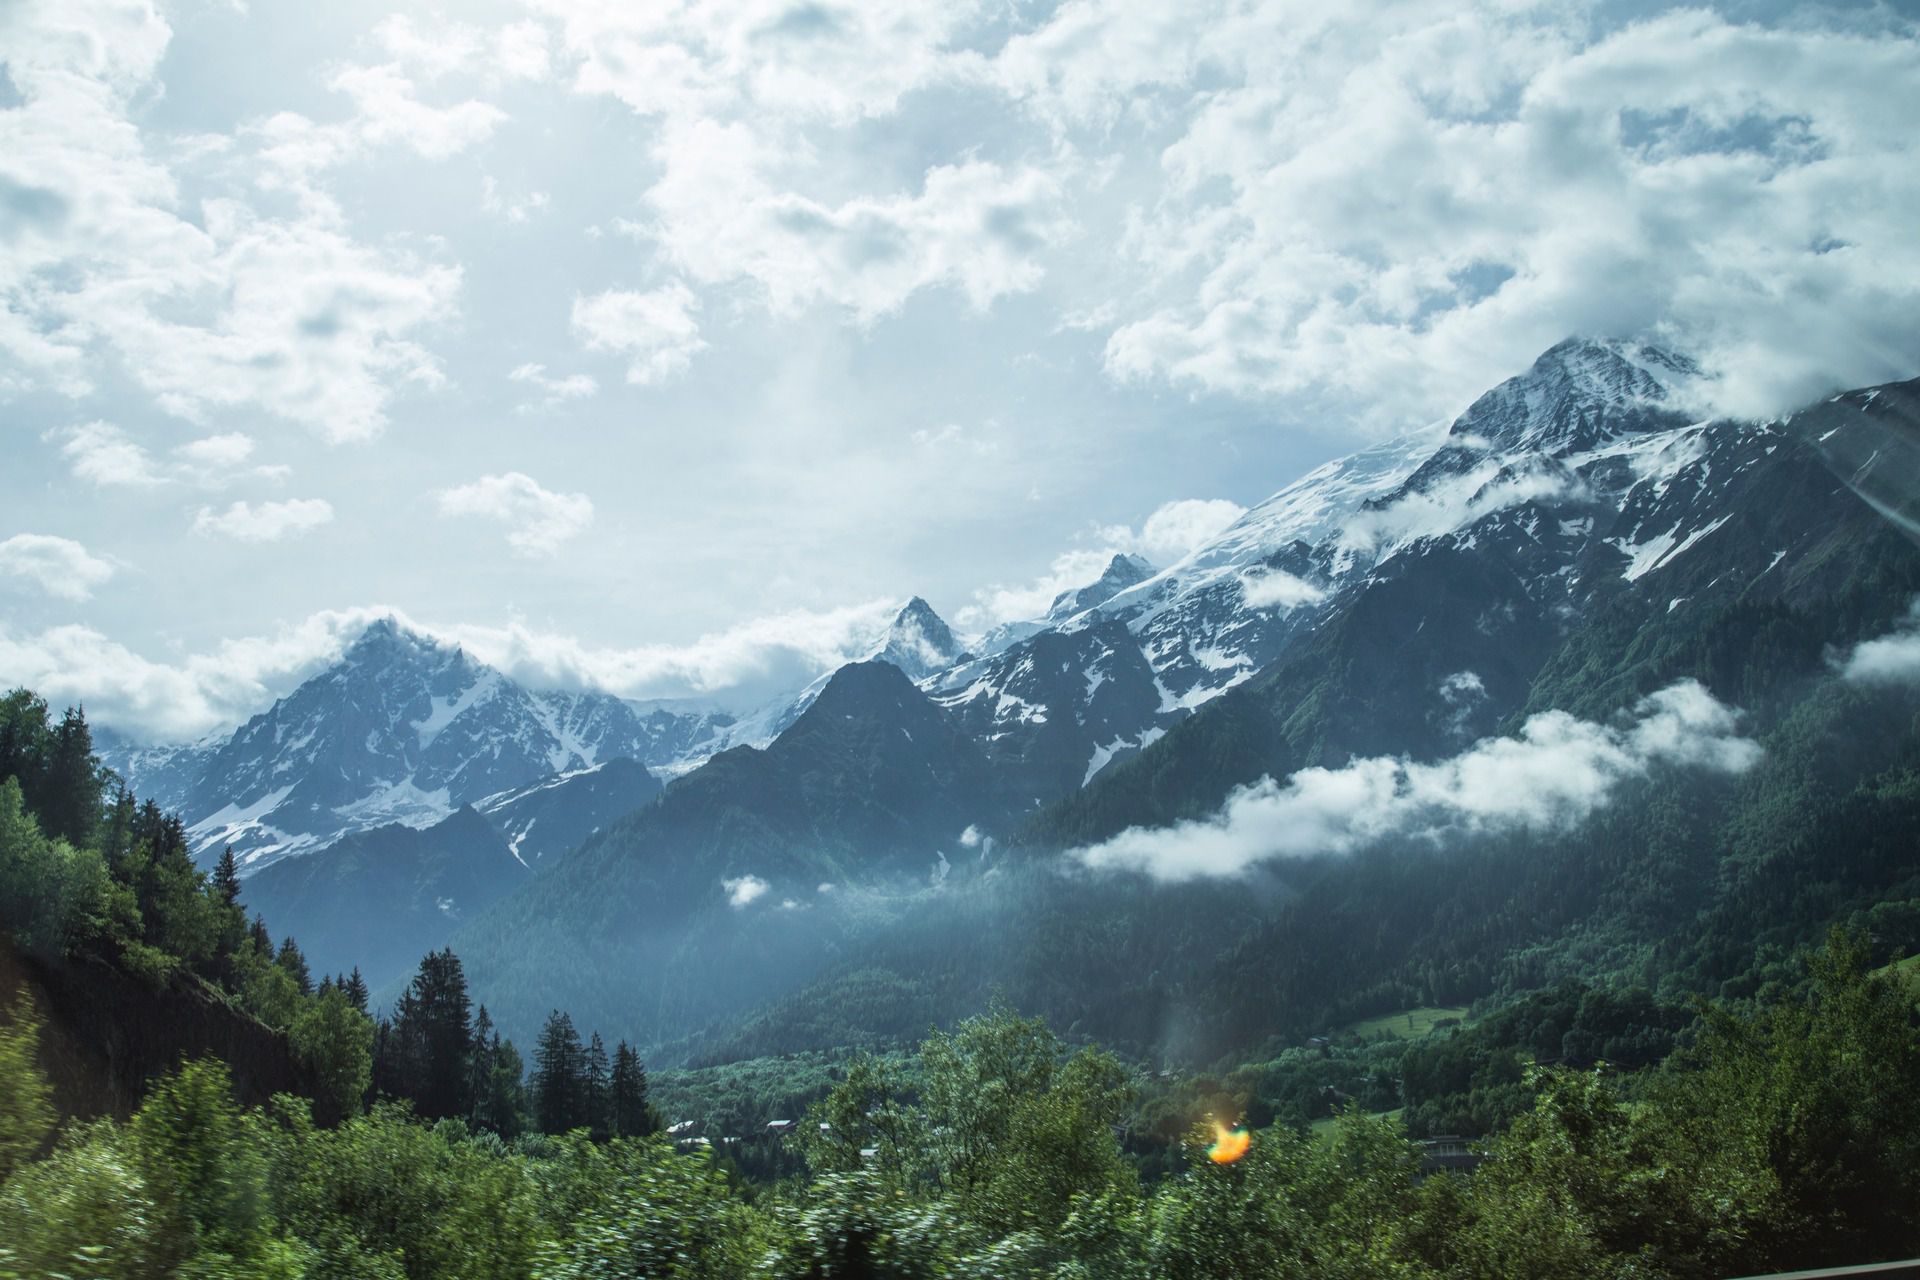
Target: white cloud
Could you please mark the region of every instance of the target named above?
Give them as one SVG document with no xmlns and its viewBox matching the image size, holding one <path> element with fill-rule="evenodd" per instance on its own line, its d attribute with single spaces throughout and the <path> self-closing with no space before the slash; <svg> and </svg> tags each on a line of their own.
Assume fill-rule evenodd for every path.
<svg viewBox="0 0 1920 1280">
<path fill-rule="evenodd" d="M 612 290 L 573 300 L 571 326 L 589 349 L 619 351 L 631 356 L 626 378 L 630 384 L 653 386 L 687 370 L 694 355 L 706 348 L 693 313 L 699 309 L 699 300 L 683 282 L 676 280 L 648 292 Z"/>
<path fill-rule="evenodd" d="M 486 212 L 503 218 L 510 224 L 524 224 L 535 214 L 544 210 L 550 205 L 550 197 L 546 191 L 534 190 L 521 197 L 509 197 L 503 194 L 497 180 L 489 174 L 482 178 L 482 193 L 481 206 Z"/>
<path fill-rule="evenodd" d="M 955 621 L 964 627 L 982 630 L 1006 622 L 1034 620 L 1044 615 L 1059 594 L 1088 585 L 1097 580 L 1110 562 L 1116 548 L 1103 546 L 1096 549 L 1072 549 L 1056 556 L 1045 573 L 1030 583 L 1012 586 L 999 584 L 976 590 L 972 602 L 956 611 Z"/>
<path fill-rule="evenodd" d="M 509 524 L 507 542 L 516 553 L 527 557 L 557 554 L 562 544 L 584 531 L 592 521 L 593 505 L 587 495 L 550 492 L 524 473 L 513 472 L 488 476 L 435 494 L 438 510 L 444 515 L 458 517 L 476 516 Z"/>
<path fill-rule="evenodd" d="M 1244 605 L 1257 609 L 1291 609 L 1320 602 L 1326 595 L 1325 590 L 1284 570 L 1269 568 L 1255 574 L 1244 574 L 1239 578 Z"/>
<path fill-rule="evenodd" d="M 92 628 L 78 625 L 55 626 L 35 633 L 21 633 L 0 622 L 0 668 L 8 680 L 32 688 L 54 702 L 83 702 L 96 721 L 153 740 L 184 740 L 217 728 L 229 727 L 264 707 L 275 695 L 339 655 L 369 622 L 394 612 L 382 605 L 358 609 L 320 612 L 272 634 L 224 641 L 209 651 L 188 655 L 173 663 L 152 661 Z"/>
<path fill-rule="evenodd" d="M 1892 124 L 1920 112 L 1920 41 L 1898 24 L 1825 29 L 1810 21 L 1767 30 L 1692 8 L 1593 36 L 1581 11 L 1548 6 L 1449 6 L 1389 1 L 1354 7 L 1253 6 L 1182 12 L 1183 31 L 1155 50 L 1113 35 L 1132 20 L 1066 5 L 1034 40 L 1075 23 L 1096 28 L 1080 45 L 1098 66 L 1064 73 L 1052 111 L 1095 114 L 1155 83 L 1189 84 L 1202 59 L 1216 88 L 1196 96 L 1163 160 L 1164 189 L 1134 221 L 1127 247 L 1158 295 L 1112 331 L 1106 367 L 1121 381 L 1162 380 L 1253 396 L 1323 396 L 1384 425 L 1422 419 L 1471 395 L 1567 332 L 1661 335 L 1720 371 L 1720 407 L 1755 415 L 1793 406 L 1826 388 L 1906 376 L 1920 336 L 1920 252 L 1903 213 L 1920 195 L 1915 135 Z"/>
<path fill-rule="evenodd" d="M 625 228 L 666 253 L 688 277 L 701 284 L 752 283 L 771 312 L 784 317 L 819 303 L 844 308 L 864 323 L 897 310 L 919 290 L 948 285 L 981 309 L 1000 296 L 1032 290 L 1043 275 L 1042 253 L 1068 233 L 1057 171 L 1068 155 L 1054 155 L 1046 165 L 1001 163 L 963 154 L 954 162 L 928 164 L 916 190 L 850 190 L 846 177 L 868 166 L 831 157 L 830 129 L 895 116 L 912 93 L 930 88 L 980 86 L 979 58 L 960 43 L 985 10 L 975 1 L 931 6 L 904 0 L 826 7 L 760 0 L 725 6 L 640 7 L 587 0 L 534 0 L 562 21 L 563 42 L 581 92 L 610 95 L 658 121 L 653 155 L 661 173 L 645 197 L 653 217 Z"/>
<path fill-rule="evenodd" d="M 537 398 L 524 402 L 522 408 L 550 408 L 565 401 L 591 397 L 598 392 L 598 383 L 591 375 L 575 374 L 557 378 L 548 375 L 544 365 L 537 363 L 524 363 L 513 369 L 508 376 L 511 381 L 527 384 L 537 389 L 542 394 Z"/>
<path fill-rule="evenodd" d="M 494 61 L 501 74 L 511 79 L 536 80 L 545 78 L 550 70 L 549 31 L 539 22 L 524 21 L 505 25 L 495 34 Z"/>
<path fill-rule="evenodd" d="M 336 440 L 363 437 L 381 429 L 395 384 L 437 385 L 439 366 L 409 335 L 449 314 L 461 273 L 402 251 L 368 248 L 342 231 L 337 208 L 307 183 L 313 166 L 339 149 L 272 123 L 244 136 L 150 143 L 135 121 L 135 100 L 155 89 L 154 73 L 172 35 L 167 24 L 146 4 L 41 2 L 10 5 L 1 17 L 8 73 L 21 102 L 0 114 L 0 192 L 26 212 L 24 227 L 0 249 L 0 346 L 18 366 L 11 383 L 85 395 L 104 371 L 123 371 L 165 411 L 194 421 L 219 408 L 255 406 Z M 240 166 L 263 177 L 286 173 L 290 155 L 307 156 L 292 189 L 305 200 L 295 218 L 268 217 L 230 195 L 185 201 L 176 161 L 198 155 L 220 163 L 239 150 L 259 147 Z"/>
<path fill-rule="evenodd" d="M 50 595 L 69 601 L 81 601 L 89 598 L 93 590 L 110 579 L 115 571 L 113 564 L 89 553 L 81 543 L 59 536 L 21 533 L 0 541 L 0 573 L 25 579 Z"/>
<path fill-rule="evenodd" d="M 412 81 L 397 65 L 347 67 L 336 74 L 330 86 L 353 101 L 355 112 L 352 145 L 375 146 L 398 143 L 429 160 L 445 160 L 488 138 L 507 116 L 491 104 L 471 99 L 444 107 L 427 105 L 416 98 Z"/>
<path fill-rule="evenodd" d="M 330 503 L 321 499 L 293 499 L 282 501 L 266 501 L 254 506 L 245 501 L 236 501 L 223 512 L 216 513 L 211 507 L 200 507 L 193 522 L 193 532 L 202 536 L 218 536 L 246 542 L 264 542 L 277 541 L 291 534 L 302 533 L 332 521 L 334 513 Z"/>
<path fill-rule="evenodd" d="M 1157 564 L 1169 564 L 1182 558 L 1223 531 L 1246 513 L 1244 508 L 1234 502 L 1222 499 L 1186 499 L 1165 503 L 1147 518 L 1138 534 L 1130 537 L 1130 546 Z"/>
<path fill-rule="evenodd" d="M 461 72 L 476 74 L 486 81 L 505 79 L 541 80 L 550 70 L 549 31 L 538 21 L 519 21 L 488 29 L 457 22 L 436 22 L 424 30 L 407 14 L 399 13 L 382 20 L 373 28 L 373 37 L 398 66 L 434 81 Z"/>
<path fill-rule="evenodd" d="M 1562 472 L 1534 471 L 1508 475 L 1500 461 L 1487 461 L 1466 472 L 1438 478 L 1422 490 L 1411 492 L 1387 506 L 1363 508 L 1348 519 L 1340 534 L 1340 547 L 1380 556 L 1408 543 L 1459 529 L 1497 511 L 1563 495 L 1578 482 Z"/>
<path fill-rule="evenodd" d="M 533 7 L 561 20 L 563 45 L 575 64 L 575 87 L 584 92 L 611 94 L 638 112 L 651 115 L 713 114 L 754 109 L 773 117 L 839 124 L 893 114 L 904 96 L 931 83 L 956 80 L 966 74 L 951 55 L 953 43 L 983 9 L 978 0 L 929 5 L 917 0 L 872 0 L 850 5 L 793 5 L 783 0 L 751 0 L 725 5 L 642 6 L 602 0 L 531 0 Z"/>
<path fill-rule="evenodd" d="M 956 612 L 954 619 L 963 626 L 982 630 L 1006 622 L 1031 620 L 1043 616 L 1059 594 L 1088 585 L 1099 579 L 1116 553 L 1138 554 L 1159 567 L 1179 561 L 1237 520 L 1246 510 L 1238 504 L 1224 499 L 1180 499 L 1162 504 L 1145 519 L 1138 531 L 1125 524 L 1098 526 L 1091 533 L 1092 546 L 1068 550 L 1055 557 L 1046 572 L 1032 582 L 1018 585 L 997 584 L 975 591 L 973 601 Z"/>
<path fill-rule="evenodd" d="M 1909 631 L 1864 642 L 1850 655 L 1843 668 L 1846 679 L 1864 683 L 1920 682 L 1920 632 Z"/>
<path fill-rule="evenodd" d="M 735 909 L 742 909 L 768 892 L 770 886 L 768 882 L 754 875 L 748 874 L 740 877 L 722 879 L 722 886 L 727 895 L 728 905 Z"/>
<path fill-rule="evenodd" d="M 370 622 L 392 616 L 411 629 L 463 647 L 481 660 L 536 688 L 594 688 L 633 698 L 716 697 L 744 711 L 869 652 L 900 607 L 896 598 L 821 612 L 795 611 L 755 618 L 683 643 L 614 648 L 591 645 L 565 633 L 537 630 L 517 618 L 501 625 L 424 623 L 385 603 L 317 612 L 268 634 L 227 639 L 208 651 L 186 654 L 170 662 L 151 660 L 90 627 L 53 627 L 37 633 L 15 632 L 0 622 L 0 674 L 56 700 L 82 701 L 101 722 L 142 737 L 175 741 L 237 724 L 342 653 Z"/>
<path fill-rule="evenodd" d="M 75 426 L 48 436 L 64 440 L 59 449 L 75 477 L 94 485 L 141 488 L 160 486 L 167 479 L 158 473 L 145 449 L 119 428 L 109 423 L 97 421 Z"/>
<path fill-rule="evenodd" d="M 170 461 L 159 461 L 125 431 L 110 423 L 98 421 L 46 433 L 47 441 L 60 441 L 60 451 L 75 478 L 100 487 L 156 488 L 178 483 L 218 489 L 246 477 L 284 481 L 290 469 L 282 465 L 248 465 L 256 445 L 245 433 L 231 432 L 194 439 L 172 449 Z"/>
<path fill-rule="evenodd" d="M 1920 683 L 1920 601 L 1917 601 L 1900 627 L 1888 635 L 1861 642 L 1839 664 L 1840 673 L 1847 680 L 1865 684 Z"/>
<path fill-rule="evenodd" d="M 837 202 L 808 197 L 774 180 L 787 159 L 744 124 L 702 121 L 669 130 L 657 149 L 665 172 L 646 197 L 657 218 L 631 229 L 659 243 L 689 276 L 707 285 L 750 280 L 774 314 L 787 317 L 819 302 L 844 308 L 864 322 L 896 311 L 920 289 L 954 287 L 978 310 L 1002 296 L 1032 290 L 1043 278 L 1043 251 L 1066 236 L 1070 227 L 1060 208 L 1063 193 L 1056 176 L 1036 166 L 1009 168 L 980 159 L 928 168 L 918 194 L 863 195 Z"/>
<path fill-rule="evenodd" d="M 1487 699 L 1484 683 L 1478 674 L 1470 670 L 1462 670 L 1449 675 L 1442 680 L 1437 691 L 1446 710 L 1442 718 L 1443 727 L 1449 735 L 1463 739 L 1469 735 L 1471 722 Z"/>
<path fill-rule="evenodd" d="M 426 629 L 462 644 L 484 660 L 539 687 L 592 687 L 634 698 L 725 695 L 733 705 L 746 706 L 793 689 L 873 649 L 900 607 L 898 599 L 878 599 L 855 605 L 821 611 L 796 610 L 755 617 L 679 644 L 648 644 L 622 648 L 594 647 L 563 633 L 535 630 L 516 620 L 502 626 L 467 624 Z"/>
<path fill-rule="evenodd" d="M 1348 853 L 1386 839 L 1513 831 L 1568 831 L 1610 800 L 1622 784 L 1660 767 L 1690 767 L 1725 773 L 1743 772 L 1759 760 L 1760 747 L 1737 732 L 1737 712 L 1720 703 L 1699 683 L 1686 679 L 1652 694 L 1635 707 L 1631 723 L 1606 726 L 1554 710 L 1529 717 L 1516 738 L 1485 738 L 1457 756 L 1428 765 L 1387 757 L 1359 759 L 1337 769 L 1306 768 L 1283 783 L 1268 778 L 1235 791 L 1215 817 L 1157 829 L 1132 828 L 1107 841 L 1068 856 L 1091 869 L 1137 871 L 1167 882 L 1238 875 L 1269 859 Z"/>
<path fill-rule="evenodd" d="M 187 465 L 211 473 L 229 472 L 245 464 L 254 451 L 254 442 L 248 435 L 235 432 L 210 436 L 195 440 L 178 447 L 176 453 Z"/>
</svg>

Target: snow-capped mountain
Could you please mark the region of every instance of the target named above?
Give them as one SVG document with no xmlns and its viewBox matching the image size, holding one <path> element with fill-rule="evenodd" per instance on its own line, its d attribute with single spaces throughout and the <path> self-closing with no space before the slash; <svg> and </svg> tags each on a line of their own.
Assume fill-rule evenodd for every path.
<svg viewBox="0 0 1920 1280">
<path fill-rule="evenodd" d="M 484 798 L 473 806 L 502 834 L 513 857 L 529 870 L 572 849 L 611 822 L 644 806 L 661 793 L 661 782 L 638 761 L 618 757 L 579 771 L 552 775 L 526 787 Z"/>
<path fill-rule="evenodd" d="M 675 757 L 647 763 L 663 776 L 678 777 L 694 769 L 719 752 L 738 747 L 764 748 L 772 743 L 810 707 L 837 672 L 826 671 L 798 690 L 778 695 L 742 717 L 713 716 L 708 732 L 691 737 Z M 925 600 L 915 595 L 896 612 L 886 628 L 845 664 L 882 660 L 895 666 L 917 682 L 951 668 L 965 653 L 950 627 Z"/>
<path fill-rule="evenodd" d="M 1099 578 L 1083 587 L 1069 589 L 1058 594 L 1045 614 L 1036 619 L 1003 622 L 990 629 L 969 648 L 974 658 L 989 658 L 1043 631 L 1057 627 L 1125 590 L 1151 578 L 1155 571 L 1150 563 L 1136 555 L 1117 553 L 1109 561 Z"/>
<path fill-rule="evenodd" d="M 324 846 L 344 834 L 396 822 L 418 827 L 442 821 L 462 805 L 615 759 L 642 759 L 654 753 L 660 730 L 619 698 L 592 692 L 532 692 L 454 646 L 411 632 L 389 618 L 371 624 L 338 661 L 216 744 L 200 743 L 172 756 L 153 750 L 107 756 L 134 787 L 182 813 L 197 851 L 232 845 L 247 868 Z"/>
<path fill-rule="evenodd" d="M 1600 592 L 1680 560 L 1734 517 L 1741 476 L 1769 446 L 1765 431 L 1735 423 L 1694 423 L 1676 406 L 1698 369 L 1683 356 L 1624 341 L 1570 339 L 1545 352 L 1528 371 L 1487 392 L 1452 423 L 1393 439 L 1324 465 L 1279 491 L 1179 562 L 1151 575 L 1117 560 L 1097 584 L 1063 596 L 1045 618 L 1004 628 L 979 645 L 980 654 L 928 679 L 925 686 L 998 757 L 1048 763 L 1044 772 L 1057 786 L 1074 787 L 1156 739 L 1180 719 L 1266 668 L 1400 559 L 1448 548 L 1473 550 L 1511 568 L 1539 609 L 1579 612 Z"/>
<path fill-rule="evenodd" d="M 1421 564 L 1464 552 L 1503 585 L 1480 595 L 1482 647 L 1538 649 L 1618 592 L 1664 592 L 1659 604 L 1674 609 L 1719 583 L 1758 581 L 1811 536 L 1752 488 L 1773 451 L 1808 434 L 1804 429 L 1690 420 L 1683 394 L 1699 372 L 1686 358 L 1641 344 L 1572 339 L 1544 352 L 1529 370 L 1484 394 L 1453 422 L 1393 439 L 1324 465 L 1279 491 L 1179 562 L 1157 571 L 1136 557 L 1115 556 L 1097 581 L 1060 595 L 1043 616 L 981 638 L 970 652 L 922 598 L 909 599 L 858 656 L 899 667 L 1016 784 L 1015 808 L 1039 807 L 1088 783 L 1111 764 L 1147 748 L 1188 715 L 1272 666 L 1361 601 L 1421 577 Z M 532 693 L 465 654 L 386 623 L 373 625 L 339 662 L 230 736 L 171 752 L 118 750 L 107 754 L 140 791 L 182 811 L 202 849 L 230 842 L 257 865 L 384 822 L 433 823 L 465 803 L 522 791 L 614 759 L 636 759 L 664 777 L 682 777 L 732 747 L 767 747 L 799 720 L 833 678 L 830 672 L 738 719 L 706 707 L 633 704 L 599 693 Z"/>
<path fill-rule="evenodd" d="M 896 615 L 882 641 L 868 657 L 890 662 L 915 681 L 950 667 L 964 651 L 948 626 L 924 599 L 914 596 Z"/>
<path fill-rule="evenodd" d="M 538 994 L 502 1016 L 531 1026 L 554 1002 L 642 1019 L 652 1035 L 677 1036 L 752 1005 L 771 1012 L 811 970 L 845 977 L 828 954 L 844 941 L 813 925 L 826 901 L 865 901 L 952 877 L 986 877 L 1120 834 L 1215 814 L 1234 788 L 1381 756 L 1435 762 L 1550 709 L 1600 723 L 1683 676 L 1760 720 L 1766 699 L 1832 676 L 1824 655 L 1874 607 L 1911 593 L 1920 558 L 1874 509 L 1859 476 L 1894 423 L 1873 412 L 1885 400 L 1911 405 L 1919 383 L 1838 397 L 1781 425 L 1698 421 L 1684 409 L 1693 368 L 1682 358 L 1631 343 L 1563 342 L 1447 424 L 1362 451 L 1289 484 L 1188 557 L 1137 582 L 1065 601 L 1001 651 L 988 644 L 917 682 L 918 701 L 891 663 L 850 667 L 765 751 L 726 751 L 670 786 L 658 803 L 611 827 L 463 931 L 455 945 L 492 987 Z M 671 970 L 676 998 L 636 1013 L 622 974 Z M 905 988 L 942 959 L 903 943 Z M 686 938 L 632 927 L 641 914 L 678 919 Z M 1116 933 L 1088 937 L 1088 956 L 1109 956 Z M 844 948 L 846 964 L 871 963 L 864 943 Z M 1241 971 L 1238 947 L 1218 959 Z"/>
</svg>

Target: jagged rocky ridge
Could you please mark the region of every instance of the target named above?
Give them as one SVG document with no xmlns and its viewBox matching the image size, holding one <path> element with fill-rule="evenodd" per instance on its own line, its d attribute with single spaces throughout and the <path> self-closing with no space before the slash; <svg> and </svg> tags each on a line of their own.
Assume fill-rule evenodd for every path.
<svg viewBox="0 0 1920 1280">
<path fill-rule="evenodd" d="M 371 624 L 338 661 L 221 741 L 204 742 L 177 753 L 110 749 L 105 755 L 137 791 L 182 814 L 197 852 L 204 858 L 230 844 L 248 872 L 292 854 L 315 851 L 347 834 L 396 823 L 419 827 L 443 820 L 460 808 L 621 759 L 642 761 L 657 754 L 665 721 L 643 715 L 621 699 L 596 692 L 533 692 L 463 652 L 386 619 Z"/>
<path fill-rule="evenodd" d="M 1741 509 L 1752 472 L 1784 443 L 1783 428 L 1695 422 L 1679 407 L 1699 371 L 1683 357 L 1635 343 L 1573 339 L 1546 351 L 1529 370 L 1486 393 L 1443 432 L 1421 431 L 1331 462 L 1281 490 L 1186 558 L 1158 572 L 1137 557 L 1116 555 L 1097 582 L 1062 594 L 1040 619 L 1003 625 L 967 646 L 922 598 L 909 600 L 865 657 L 890 662 L 920 684 L 1007 777 L 1016 809 L 1041 809 L 1153 743 L 1188 715 L 1248 680 L 1352 607 L 1355 595 L 1404 577 L 1412 563 L 1461 550 L 1500 568 L 1515 600 L 1495 602 L 1514 643 L 1530 652 L 1611 595 L 1652 579 L 1681 581 L 1703 540 L 1759 535 Z M 322 847 L 345 834 L 395 821 L 426 826 L 470 802 L 491 813 L 506 802 L 490 798 L 531 789 L 546 796 L 542 853 L 599 825 L 605 797 L 583 807 L 595 820 L 567 822 L 556 816 L 587 784 L 546 792 L 565 776 L 623 758 L 675 777 L 734 747 L 765 747 L 790 728 L 827 686 L 831 673 L 738 719 L 711 709 L 630 704 L 604 694 L 531 692 L 464 654 L 384 621 L 370 628 L 339 662 L 227 738 L 171 752 L 124 748 L 107 753 L 137 789 L 184 813 L 203 852 L 231 843 L 251 866 Z M 1519 694 L 1496 642 L 1480 656 L 1499 692 L 1445 715 L 1455 729 L 1487 729 Z M 1731 571 L 1743 581 L 1791 557 L 1791 546 L 1748 546 Z M 1667 603 L 1682 608 L 1688 594 L 1677 587 Z"/>
<path fill-rule="evenodd" d="M 476 948 L 476 970 L 505 991 L 533 989 L 552 920 L 616 974 L 641 961 L 633 931 L 647 933 L 646 966 L 682 965 L 702 1008 L 656 1009 L 644 1024 L 651 1034 L 726 1004 L 689 957 L 753 933 L 758 948 L 795 932 L 795 913 L 824 905 L 809 878 L 846 888 L 957 873 L 990 875 L 1011 838 L 1033 852 L 1211 811 L 1233 784 L 1372 753 L 1438 758 L 1548 705 L 1608 718 L 1682 666 L 1660 655 L 1662 621 L 1732 606 L 1814 608 L 1847 581 L 1847 549 L 1880 545 L 1890 528 L 1820 464 L 1791 425 L 1700 422 L 1684 410 L 1694 370 L 1680 357 L 1623 342 L 1566 342 L 1478 401 L 1446 429 L 1388 442 L 1304 476 L 1179 563 L 1093 599 L 1023 638 L 920 679 L 919 692 L 958 735 L 947 766 L 884 770 L 874 754 L 901 726 L 856 704 L 800 719 L 772 745 L 789 770 L 776 788 L 748 768 L 754 755 L 729 751 L 669 788 L 663 805 L 621 823 L 463 934 Z M 773 969 L 756 969 L 756 995 L 802 981 L 810 964 L 784 951 Z M 804 796 L 805 828 L 765 827 L 770 795 Z M 867 851 L 844 837 L 878 807 L 902 818 Z M 715 933 L 677 953 L 671 940 L 692 919 L 713 919 Z M 670 824 L 660 817 L 682 787 L 705 798 Z M 1627 644 L 1589 645 L 1597 633 L 1648 637 L 1654 659 Z M 619 1015 L 617 993 L 581 991 L 583 1003 Z"/>
<path fill-rule="evenodd" d="M 1660 619 L 1740 601 L 1818 604 L 1845 574 L 1845 553 L 1885 524 L 1820 462 L 1814 444 L 1840 451 L 1875 404 L 1911 396 L 1911 387 L 1853 393 L 1781 425 L 1702 422 L 1684 410 L 1695 371 L 1683 358 L 1632 343 L 1569 341 L 1486 395 L 1447 427 L 1386 442 L 1302 476 L 1181 561 L 1162 570 L 1117 558 L 1097 584 L 1062 595 L 1044 617 L 963 645 L 922 600 L 909 602 L 870 654 L 899 676 L 878 682 L 874 665 L 850 667 L 700 738 L 680 717 L 665 800 L 628 816 L 576 823 L 586 848 L 544 860 L 565 874 L 535 876 L 460 935 L 506 1005 L 553 977 L 542 955 L 577 951 L 570 973 L 605 970 L 616 989 L 637 964 L 686 967 L 697 1008 L 661 1009 L 634 1027 L 652 1032 L 802 980 L 819 957 L 800 945 L 804 914 L 868 883 L 990 873 L 1010 837 L 1055 846 L 1209 811 L 1234 784 L 1364 754 L 1442 755 L 1546 705 L 1610 716 L 1645 691 L 1656 665 L 1580 647 L 1597 628 L 1652 635 Z M 697 971 L 716 962 L 703 947 L 749 944 L 732 928 L 682 950 L 682 931 L 703 918 L 750 930 L 761 968 L 723 1001 Z M 584 1003 L 623 1016 L 613 988 Z M 539 775 L 513 794 L 546 796 L 552 775 Z"/>
</svg>

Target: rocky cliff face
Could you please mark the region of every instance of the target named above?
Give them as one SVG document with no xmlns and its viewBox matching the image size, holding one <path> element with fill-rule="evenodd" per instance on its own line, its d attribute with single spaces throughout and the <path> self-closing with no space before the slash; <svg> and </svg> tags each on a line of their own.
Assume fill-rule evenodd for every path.
<svg viewBox="0 0 1920 1280">
<path fill-rule="evenodd" d="M 124 1118 L 136 1109 L 150 1081 L 188 1060 L 215 1056 L 228 1065 L 237 1099 L 245 1105 L 261 1105 L 278 1093 L 315 1093 L 316 1084 L 297 1062 L 286 1037 L 242 1012 L 204 982 L 176 974 L 155 985 L 127 971 L 109 958 L 85 954 L 49 964 L 0 941 L 0 1005 L 8 1005 L 23 990 L 44 1019 L 39 1061 L 54 1087 L 54 1104 L 60 1115 L 84 1118 L 107 1115 Z"/>
</svg>

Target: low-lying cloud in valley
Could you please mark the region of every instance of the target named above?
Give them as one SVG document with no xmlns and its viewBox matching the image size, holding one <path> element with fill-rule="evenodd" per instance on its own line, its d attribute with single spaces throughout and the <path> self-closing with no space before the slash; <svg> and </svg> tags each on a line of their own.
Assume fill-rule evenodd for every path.
<svg viewBox="0 0 1920 1280">
<path fill-rule="evenodd" d="M 1903 624 L 1887 635 L 1864 641 L 1854 648 L 1839 664 L 1840 675 L 1849 681 L 1867 684 L 1920 683 L 1920 599 L 1911 607 Z"/>
<path fill-rule="evenodd" d="M 1729 774 L 1744 772 L 1760 760 L 1761 748 L 1738 732 L 1739 714 L 1694 680 L 1682 680 L 1644 698 L 1621 724 L 1600 724 L 1556 710 L 1530 716 L 1516 737 L 1486 738 L 1454 757 L 1428 764 L 1388 756 L 1356 760 L 1343 767 L 1304 769 L 1283 782 L 1268 777 L 1234 792 L 1214 817 L 1156 829 L 1135 828 L 1067 856 L 1090 869 L 1139 872 L 1168 882 L 1240 875 L 1265 860 L 1351 853 L 1387 838 L 1569 829 L 1609 802 L 1624 783 L 1663 767 L 1685 767 Z"/>
</svg>

